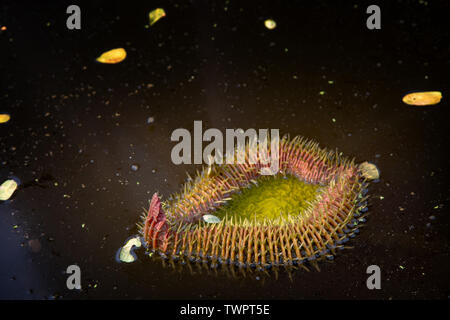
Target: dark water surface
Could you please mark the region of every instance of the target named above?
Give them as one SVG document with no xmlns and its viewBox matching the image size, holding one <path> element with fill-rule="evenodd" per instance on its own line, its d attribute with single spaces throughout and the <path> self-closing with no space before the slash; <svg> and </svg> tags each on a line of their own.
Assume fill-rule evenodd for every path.
<svg viewBox="0 0 450 320">
<path fill-rule="evenodd" d="M 0 299 L 88 298 L 265 298 L 269 299 L 330 298 L 395 299 L 446 298 L 450 295 L 449 248 L 448 142 L 449 26 L 436 15 L 450 10 L 448 1 L 391 1 L 379 4 L 382 11 L 382 30 L 367 30 L 365 10 L 370 3 L 318 1 L 295 5 L 287 1 L 237 1 L 227 2 L 195 1 L 103 1 L 79 2 L 82 13 L 82 30 L 73 32 L 66 29 L 68 1 L 39 2 L 1 1 L 0 25 L 8 28 L 0 33 L 0 112 L 11 113 L 11 121 L 0 125 L 0 180 L 17 177 L 22 183 L 11 199 L 0 204 Z M 177 128 L 193 129 L 194 120 L 202 120 L 204 128 L 278 128 L 281 132 L 315 139 L 322 147 L 335 148 L 359 162 L 371 161 L 381 169 L 381 181 L 370 185 L 370 215 L 364 229 L 332 263 L 321 263 L 321 272 L 301 270 L 269 276 L 248 273 L 246 277 L 167 268 L 138 252 L 139 261 L 128 265 L 115 262 L 115 253 L 127 238 L 138 232 L 135 223 L 154 191 L 166 197 L 179 190 L 188 172 L 193 175 L 197 166 L 172 164 L 170 134 Z M 413 108 L 402 103 L 401 97 L 412 90 L 442 90 L 444 98 L 438 106 Z M 121 46 L 128 51 L 127 59 L 116 65 L 97 64 L 95 60 L 102 52 Z M 83 291 L 67 290 L 65 269 L 72 264 L 81 266 Z M 366 289 L 366 267 L 373 264 L 381 266 L 382 290 Z M 146 29 L 148 11 L 163 6 L 168 16 Z M 270 31 L 263 26 L 266 18 L 274 18 L 278 27 Z"/>
</svg>

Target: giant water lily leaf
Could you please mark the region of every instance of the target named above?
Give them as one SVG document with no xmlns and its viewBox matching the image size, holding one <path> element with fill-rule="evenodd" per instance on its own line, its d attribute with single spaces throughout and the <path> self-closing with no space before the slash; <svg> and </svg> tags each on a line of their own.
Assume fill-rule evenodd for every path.
<svg viewBox="0 0 450 320">
<path fill-rule="evenodd" d="M 118 48 L 105 52 L 99 57 L 96 60 L 101 63 L 110 64 L 114 64 L 118 63 L 122 61 L 126 58 L 127 53 L 126 53 L 125 49 L 121 48 Z"/>
<path fill-rule="evenodd" d="M 402 100 L 405 103 L 409 105 L 421 106 L 438 104 L 442 98 L 442 93 L 438 91 L 430 91 L 428 92 L 416 92 L 405 95 Z"/>
<path fill-rule="evenodd" d="M 0 114 L 0 123 L 5 123 L 9 121 L 10 119 L 10 115 L 8 114 Z"/>
<path fill-rule="evenodd" d="M 17 188 L 18 185 L 17 182 L 11 179 L 4 182 L 0 187 L 0 200 L 4 201 L 9 199 Z"/>
<path fill-rule="evenodd" d="M 122 262 L 130 263 L 135 261 L 136 257 L 134 253 L 132 251 L 136 246 L 137 248 L 141 247 L 141 242 L 139 237 L 134 237 L 136 238 L 132 238 L 129 240 L 127 242 L 120 250 L 119 256 L 119 260 Z"/>
<path fill-rule="evenodd" d="M 217 217 L 216 216 L 207 214 L 202 217 L 205 222 L 210 223 L 220 223 L 221 220 Z"/>
<path fill-rule="evenodd" d="M 157 22 L 161 18 L 166 16 L 165 10 L 161 8 L 157 8 L 149 13 L 150 26 Z"/>
</svg>

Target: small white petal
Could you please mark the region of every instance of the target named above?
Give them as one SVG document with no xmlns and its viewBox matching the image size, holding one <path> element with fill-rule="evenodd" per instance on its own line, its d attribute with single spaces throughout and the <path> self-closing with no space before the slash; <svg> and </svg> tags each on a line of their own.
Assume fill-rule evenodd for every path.
<svg viewBox="0 0 450 320">
<path fill-rule="evenodd" d="M 219 218 L 213 215 L 211 215 L 207 214 L 209 215 L 205 215 L 202 217 L 205 222 L 210 223 L 219 223 L 222 221 Z"/>
<path fill-rule="evenodd" d="M 119 257 L 120 261 L 128 263 L 134 262 L 136 259 L 133 253 L 132 252 L 133 247 L 137 247 L 137 248 L 141 247 L 141 243 L 140 238 L 136 237 L 137 238 L 132 238 L 129 240 L 127 242 L 120 250 L 120 252 Z"/>
</svg>

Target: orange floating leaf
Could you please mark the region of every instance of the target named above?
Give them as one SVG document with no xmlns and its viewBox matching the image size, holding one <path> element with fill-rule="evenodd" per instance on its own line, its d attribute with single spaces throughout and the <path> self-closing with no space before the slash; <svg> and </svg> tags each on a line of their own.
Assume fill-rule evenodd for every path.
<svg viewBox="0 0 450 320">
<path fill-rule="evenodd" d="M 442 93 L 438 91 L 430 91 L 428 92 L 416 92 L 405 95 L 402 100 L 405 103 L 409 105 L 422 106 L 429 105 L 433 105 L 439 103 L 442 98 Z"/>
<path fill-rule="evenodd" d="M 0 123 L 5 123 L 9 121 L 10 119 L 10 115 L 8 114 L 0 114 Z"/>
<path fill-rule="evenodd" d="M 125 49 L 121 48 L 118 48 L 105 52 L 99 57 L 95 60 L 101 63 L 111 64 L 115 64 L 120 62 L 124 60 L 125 59 L 127 54 L 126 53 Z"/>
</svg>

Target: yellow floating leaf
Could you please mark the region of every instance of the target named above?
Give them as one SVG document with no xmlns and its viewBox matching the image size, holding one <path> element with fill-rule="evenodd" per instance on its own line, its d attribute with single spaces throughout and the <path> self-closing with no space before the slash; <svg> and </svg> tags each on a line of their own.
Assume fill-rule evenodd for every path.
<svg viewBox="0 0 450 320">
<path fill-rule="evenodd" d="M 442 93 L 438 91 L 430 91 L 428 92 L 416 92 L 405 95 L 402 100 L 405 103 L 409 105 L 423 106 L 428 105 L 433 105 L 439 103 L 442 98 Z"/>
<path fill-rule="evenodd" d="M 139 237 L 129 239 L 126 244 L 120 249 L 119 257 L 120 261 L 128 263 L 134 262 L 136 259 L 135 255 L 132 251 L 133 247 L 141 247 L 141 242 L 139 238 Z"/>
<path fill-rule="evenodd" d="M 8 114 L 0 114 L 0 123 L 5 123 L 9 121 L 10 119 L 10 115 Z"/>
<path fill-rule="evenodd" d="M 166 16 L 165 10 L 161 8 L 157 8 L 149 13 L 150 26 L 157 22 L 161 18 Z"/>
<path fill-rule="evenodd" d="M 275 29 L 276 27 L 276 23 L 275 21 L 271 19 L 266 19 L 264 23 L 266 28 L 270 30 Z"/>
<path fill-rule="evenodd" d="M 9 199 L 12 195 L 18 186 L 16 181 L 12 180 L 6 180 L 0 187 L 0 200 L 4 201 Z"/>
<path fill-rule="evenodd" d="M 118 63 L 122 61 L 126 58 L 126 53 L 125 49 L 121 48 L 118 48 L 105 52 L 99 57 L 96 60 L 101 63 L 114 64 Z"/>
<path fill-rule="evenodd" d="M 380 176 L 379 171 L 375 165 L 367 162 L 364 162 L 359 165 L 359 168 L 363 177 L 369 180 L 372 180 L 379 179 Z"/>
</svg>

